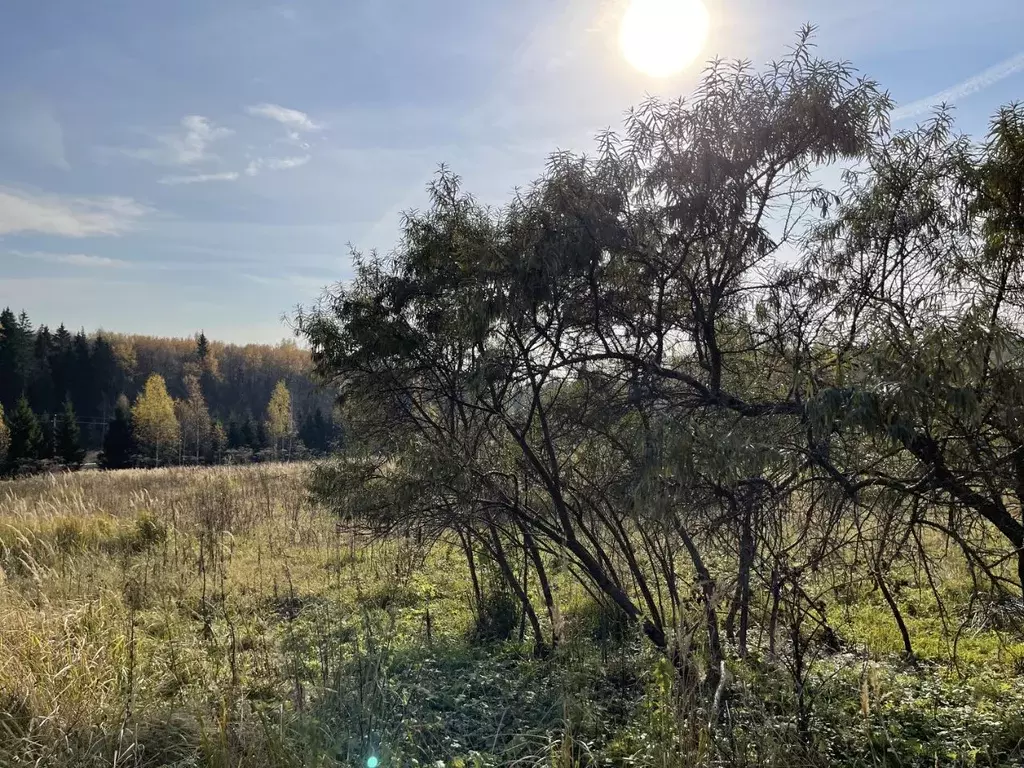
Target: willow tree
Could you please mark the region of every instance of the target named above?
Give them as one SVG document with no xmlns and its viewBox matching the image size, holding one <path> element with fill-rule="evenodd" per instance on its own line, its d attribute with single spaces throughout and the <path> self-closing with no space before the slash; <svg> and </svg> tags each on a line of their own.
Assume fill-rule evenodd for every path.
<svg viewBox="0 0 1024 768">
<path fill-rule="evenodd" d="M 750 567 L 766 537 L 753 540 L 753 522 L 809 468 L 804 405 L 816 386 L 787 349 L 794 320 L 769 311 L 755 319 L 758 303 L 794 282 L 777 257 L 795 244 L 806 218 L 828 209 L 834 198 L 815 181 L 815 167 L 867 155 L 885 128 L 886 96 L 842 64 L 815 59 L 805 33 L 789 56 L 760 72 L 744 64 L 713 63 L 691 101 L 649 102 L 628 117 L 623 135 L 605 134 L 596 158 L 557 154 L 542 178 L 500 211 L 481 208 L 446 172 L 431 186 L 432 208 L 406 218 L 402 242 L 389 257 L 358 258 L 356 278 L 298 319 L 320 374 L 338 383 L 361 444 L 368 446 L 364 463 L 320 472 L 319 489 L 346 514 L 465 531 L 497 558 L 513 547 L 549 601 L 543 555 L 555 555 L 590 593 L 641 625 L 650 642 L 676 657 L 674 635 L 703 631 L 712 674 L 723 656 L 719 613 L 721 574 L 712 573 L 704 548 L 726 531 L 734 532 L 745 553 L 733 569 L 738 614 L 748 608 Z M 695 579 L 701 607 L 696 626 L 687 610 L 690 578 Z M 529 596 L 525 577 L 510 580 L 528 610 Z M 690 572 L 678 572 L 679 557 L 690 560 Z M 370 501 L 357 502 L 359 490 L 372 491 Z"/>
<path fill-rule="evenodd" d="M 1024 421 L 1024 315 L 1024 111 L 1010 106 L 996 114 L 988 140 L 979 146 L 954 132 L 951 116 L 943 111 L 917 129 L 896 133 L 874 149 L 859 172 L 849 174 L 841 204 L 813 237 L 804 268 L 824 286 L 813 312 L 807 295 L 801 304 L 820 318 L 819 354 L 807 364 L 817 369 L 822 387 L 813 405 L 820 432 L 862 439 L 862 451 L 820 461 L 854 499 L 885 491 L 902 505 L 905 524 L 937 530 L 950 537 L 993 581 L 1019 591 L 1024 585 Z M 1009 579 L 992 566 L 1008 559 L 1016 560 L 1016 579 Z M 980 546 L 994 531 L 1005 544 L 993 553 Z"/>
</svg>

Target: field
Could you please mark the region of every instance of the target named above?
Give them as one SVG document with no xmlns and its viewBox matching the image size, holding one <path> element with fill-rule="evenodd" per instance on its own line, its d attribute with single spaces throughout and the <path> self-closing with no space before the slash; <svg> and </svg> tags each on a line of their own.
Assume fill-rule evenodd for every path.
<svg viewBox="0 0 1024 768">
<path fill-rule="evenodd" d="M 366 543 L 307 500 L 304 465 L 263 465 L 250 467 L 78 473 L 0 483 L 0 766 L 355 766 L 366 765 L 498 765 L 1012 765 L 1024 759 L 1024 645 L 1013 621 L 979 599 L 964 599 L 966 576 L 952 553 L 937 586 L 965 610 L 940 616 L 921 576 L 907 573 L 899 596 L 918 658 L 900 661 L 901 638 L 879 595 L 866 588 L 831 610 L 842 645 L 814 656 L 811 673 L 796 686 L 783 652 L 776 659 L 757 653 L 741 664 L 731 659 L 720 693 L 721 720 L 710 727 L 705 707 L 631 626 L 602 610 L 567 578 L 558 583 L 567 639 L 549 658 L 533 659 L 508 596 L 494 593 L 486 627 L 475 617 L 463 554 L 442 543 L 428 549 L 412 539 Z"/>
</svg>

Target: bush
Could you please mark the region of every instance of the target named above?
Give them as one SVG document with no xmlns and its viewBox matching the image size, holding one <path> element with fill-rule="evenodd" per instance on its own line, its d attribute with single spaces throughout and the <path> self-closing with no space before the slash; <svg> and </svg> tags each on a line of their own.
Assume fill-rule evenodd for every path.
<svg viewBox="0 0 1024 768">
<path fill-rule="evenodd" d="M 482 598 L 477 608 L 475 620 L 471 634 L 471 640 L 476 643 L 486 643 L 507 641 L 513 638 L 521 621 L 522 612 L 520 602 L 512 590 L 498 574 L 491 574 L 485 581 Z"/>
</svg>

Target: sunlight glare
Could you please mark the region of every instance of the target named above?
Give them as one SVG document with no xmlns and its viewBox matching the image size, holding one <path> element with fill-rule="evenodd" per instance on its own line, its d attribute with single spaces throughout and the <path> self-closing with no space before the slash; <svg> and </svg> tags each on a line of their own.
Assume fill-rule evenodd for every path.
<svg viewBox="0 0 1024 768">
<path fill-rule="evenodd" d="M 622 19 L 620 30 L 620 46 L 627 61 L 637 69 L 651 77 L 666 77 L 679 73 L 693 62 L 702 50 L 707 39 L 710 23 L 708 11 L 702 0 L 632 0 Z"/>
</svg>

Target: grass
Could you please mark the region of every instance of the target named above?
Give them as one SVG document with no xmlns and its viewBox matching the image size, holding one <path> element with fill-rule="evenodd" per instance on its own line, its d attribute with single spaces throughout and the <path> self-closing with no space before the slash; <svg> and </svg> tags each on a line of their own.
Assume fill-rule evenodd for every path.
<svg viewBox="0 0 1024 768">
<path fill-rule="evenodd" d="M 1011 765 L 1022 759 L 1024 732 L 1024 643 L 1015 631 L 966 611 L 951 637 L 937 614 L 930 593 L 911 584 L 899 594 L 919 658 L 917 665 L 900 662 L 900 636 L 879 597 L 866 589 L 833 613 L 845 650 L 818 659 L 812 679 L 813 741 L 803 744 L 794 734 L 794 692 L 783 665 L 755 657 L 749 664 L 729 661 L 732 681 L 721 728 L 714 731 L 670 670 L 629 627 L 617 628 L 570 582 L 558 586 L 569 635 L 555 657 L 536 661 L 519 642 L 475 643 L 469 584 L 460 554 L 440 547 L 426 555 L 412 542 L 362 543 L 306 499 L 302 465 L 262 465 L 249 467 L 80 473 L 0 483 L 0 766 L 357 766 L 376 755 L 382 765 L 845 765 L 858 766 Z M 963 590 L 963 576 L 952 559 L 941 576 L 943 590 Z"/>
</svg>

